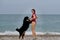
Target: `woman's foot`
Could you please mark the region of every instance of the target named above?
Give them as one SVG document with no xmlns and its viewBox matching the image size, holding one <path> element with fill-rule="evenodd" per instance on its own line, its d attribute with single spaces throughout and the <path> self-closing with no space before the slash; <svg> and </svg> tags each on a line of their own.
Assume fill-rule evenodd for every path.
<svg viewBox="0 0 60 40">
<path fill-rule="evenodd" d="M 37 40 L 37 38 L 33 38 L 33 40 Z"/>
</svg>

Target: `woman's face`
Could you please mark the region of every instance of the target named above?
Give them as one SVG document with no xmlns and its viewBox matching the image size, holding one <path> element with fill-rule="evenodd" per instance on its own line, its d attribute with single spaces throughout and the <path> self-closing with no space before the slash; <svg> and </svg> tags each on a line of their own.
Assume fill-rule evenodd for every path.
<svg viewBox="0 0 60 40">
<path fill-rule="evenodd" d="M 33 9 L 32 12 L 33 13 L 34 13 Z"/>
</svg>

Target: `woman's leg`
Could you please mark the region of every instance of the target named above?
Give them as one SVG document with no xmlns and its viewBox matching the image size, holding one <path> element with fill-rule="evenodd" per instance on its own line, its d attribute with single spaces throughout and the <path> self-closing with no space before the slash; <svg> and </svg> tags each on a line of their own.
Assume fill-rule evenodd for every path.
<svg viewBox="0 0 60 40">
<path fill-rule="evenodd" d="M 36 23 L 34 22 L 32 22 L 32 34 L 34 38 L 36 38 L 36 34 L 35 29 Z"/>
</svg>

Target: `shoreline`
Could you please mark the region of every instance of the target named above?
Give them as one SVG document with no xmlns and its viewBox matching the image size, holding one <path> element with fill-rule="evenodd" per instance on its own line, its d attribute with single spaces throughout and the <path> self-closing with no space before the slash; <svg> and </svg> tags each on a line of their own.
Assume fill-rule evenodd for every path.
<svg viewBox="0 0 60 40">
<path fill-rule="evenodd" d="M 51 35 L 45 34 L 43 35 L 37 35 L 37 37 L 38 39 L 36 40 L 60 40 L 60 35 Z M 0 35 L 0 40 L 19 40 L 19 35 Z M 24 39 L 25 40 L 32 40 L 33 39 L 32 35 L 26 35 Z"/>
<path fill-rule="evenodd" d="M 60 35 L 56 35 L 50 34 L 44 34 L 42 35 L 40 34 L 36 35 L 40 37 L 43 36 L 60 36 Z M 14 37 L 15 36 L 16 37 L 20 35 L 0 35 L 0 37 L 6 37 L 4 36 L 8 37 L 12 37 L 10 36 Z M 31 36 L 32 38 L 32 35 L 24 35 L 27 36 Z"/>
</svg>

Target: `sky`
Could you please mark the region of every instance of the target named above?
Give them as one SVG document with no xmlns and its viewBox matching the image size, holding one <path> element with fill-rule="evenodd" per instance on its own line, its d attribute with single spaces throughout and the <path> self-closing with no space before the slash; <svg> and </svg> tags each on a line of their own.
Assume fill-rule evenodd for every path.
<svg viewBox="0 0 60 40">
<path fill-rule="evenodd" d="M 33 9 L 35 9 L 37 14 L 60 14 L 60 0 L 0 0 L 0 14 L 31 14 L 31 9 L 35 8 Z"/>
</svg>

